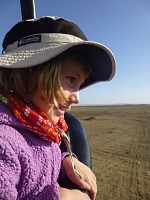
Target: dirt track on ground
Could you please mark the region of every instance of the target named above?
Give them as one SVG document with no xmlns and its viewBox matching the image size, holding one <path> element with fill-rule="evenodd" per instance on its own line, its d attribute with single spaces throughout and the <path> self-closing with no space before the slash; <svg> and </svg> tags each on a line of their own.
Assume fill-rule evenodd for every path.
<svg viewBox="0 0 150 200">
<path fill-rule="evenodd" d="M 77 107 L 73 107 L 71 112 L 80 119 L 86 131 L 91 151 L 92 156 L 93 168 L 94 173 L 96 174 L 98 186 L 98 191 L 97 200 L 150 200 L 150 106 L 138 105 L 140 106 L 121 106 Z"/>
</svg>

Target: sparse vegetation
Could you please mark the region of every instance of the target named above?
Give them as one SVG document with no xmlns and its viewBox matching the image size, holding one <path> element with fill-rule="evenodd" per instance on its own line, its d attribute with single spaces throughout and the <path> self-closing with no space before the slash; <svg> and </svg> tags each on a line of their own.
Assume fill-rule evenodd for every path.
<svg viewBox="0 0 150 200">
<path fill-rule="evenodd" d="M 98 193 L 97 200 L 150 200 L 150 105 L 138 105 L 136 106 L 132 105 L 130 106 L 109 106 L 73 107 L 71 112 L 80 119 L 86 131 L 91 150 L 93 166 L 93 170 L 97 177 L 98 189 Z"/>
</svg>

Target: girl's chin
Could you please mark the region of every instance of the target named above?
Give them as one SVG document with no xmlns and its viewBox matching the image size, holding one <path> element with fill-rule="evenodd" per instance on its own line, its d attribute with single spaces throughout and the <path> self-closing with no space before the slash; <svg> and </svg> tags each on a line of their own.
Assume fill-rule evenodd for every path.
<svg viewBox="0 0 150 200">
<path fill-rule="evenodd" d="M 59 119 L 59 117 L 63 116 L 65 112 L 65 111 L 58 107 L 55 107 L 55 106 L 51 108 L 47 113 L 47 114 L 52 122 L 55 123 L 57 123 Z"/>
<path fill-rule="evenodd" d="M 60 117 L 60 116 L 64 115 L 65 111 L 61 109 L 58 107 L 57 107 L 55 111 L 56 116 Z"/>
<path fill-rule="evenodd" d="M 57 108 L 54 109 L 53 115 L 49 116 L 51 119 L 53 123 L 57 123 L 59 119 L 59 117 L 63 116 L 65 112 L 66 111 L 64 111 L 57 107 Z"/>
</svg>

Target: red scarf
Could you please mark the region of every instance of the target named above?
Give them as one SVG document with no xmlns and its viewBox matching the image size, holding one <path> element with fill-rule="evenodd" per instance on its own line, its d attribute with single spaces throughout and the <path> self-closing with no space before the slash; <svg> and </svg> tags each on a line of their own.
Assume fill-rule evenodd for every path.
<svg viewBox="0 0 150 200">
<path fill-rule="evenodd" d="M 13 93 L 9 93 L 3 90 L 0 90 L 0 100 L 8 106 L 21 123 L 23 125 L 28 129 L 36 134 L 43 139 L 48 141 L 52 141 L 56 143 L 60 143 L 61 139 L 60 134 L 58 128 L 64 131 L 65 132 L 68 128 L 68 127 L 63 117 L 60 117 L 57 123 L 58 124 L 53 124 L 46 114 L 27 100 L 16 97 Z"/>
</svg>

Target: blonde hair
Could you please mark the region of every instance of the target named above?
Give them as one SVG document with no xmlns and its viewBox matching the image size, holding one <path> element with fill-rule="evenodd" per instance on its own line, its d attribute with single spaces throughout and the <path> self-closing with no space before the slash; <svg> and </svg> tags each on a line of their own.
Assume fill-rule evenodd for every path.
<svg viewBox="0 0 150 200">
<path fill-rule="evenodd" d="M 64 102 L 68 101 L 68 100 L 65 95 L 62 87 L 60 81 L 59 76 L 61 67 L 61 63 L 63 59 L 72 58 L 83 64 L 83 70 L 85 73 L 86 77 L 89 75 L 90 71 L 90 65 L 88 61 L 80 55 L 76 53 L 64 53 L 59 56 L 44 63 L 40 64 L 36 66 L 24 68 L 12 69 L 4 68 L 0 68 L 0 83 L 1 87 L 8 91 L 12 90 L 17 95 L 30 100 L 32 99 L 32 95 L 35 90 L 38 89 L 41 91 L 41 95 L 49 102 L 56 104 L 62 104 L 62 102 Z"/>
</svg>

